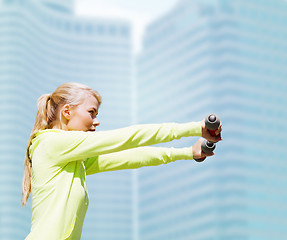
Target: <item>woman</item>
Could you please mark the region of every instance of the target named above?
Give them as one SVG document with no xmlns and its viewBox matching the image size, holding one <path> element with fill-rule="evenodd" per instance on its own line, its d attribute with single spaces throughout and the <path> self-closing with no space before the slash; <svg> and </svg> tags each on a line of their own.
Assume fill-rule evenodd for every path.
<svg viewBox="0 0 287 240">
<path fill-rule="evenodd" d="M 27 147 L 23 184 L 23 192 L 22 205 L 26 204 L 30 192 L 32 192 L 32 214 L 31 231 L 25 240 L 44 239 L 54 240 L 67 239 L 77 240 L 81 238 L 82 227 L 88 204 L 88 197 L 86 185 L 86 175 L 94 174 L 99 172 L 126 169 L 132 169 L 147 166 L 153 166 L 183 159 L 200 158 L 213 155 L 201 152 L 201 138 L 193 147 L 180 148 L 146 147 L 154 144 L 171 141 L 182 137 L 197 136 L 202 136 L 209 140 L 216 142 L 220 140 L 220 137 L 212 137 L 204 126 L 204 121 L 178 124 L 172 123 L 137 125 L 110 131 L 94 132 L 99 123 L 97 119 L 98 110 L 102 101 L 99 93 L 88 87 L 77 83 L 67 83 L 60 86 L 51 94 L 42 95 L 38 101 L 38 110 L 34 126 Z M 222 131 L 220 126 L 217 133 Z"/>
</svg>

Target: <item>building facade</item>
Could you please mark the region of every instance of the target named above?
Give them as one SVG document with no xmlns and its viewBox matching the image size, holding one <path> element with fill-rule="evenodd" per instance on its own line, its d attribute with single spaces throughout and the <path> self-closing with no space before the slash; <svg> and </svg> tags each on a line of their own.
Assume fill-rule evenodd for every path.
<svg viewBox="0 0 287 240">
<path fill-rule="evenodd" d="M 139 239 L 143 240 L 232 239 L 285 239 L 287 235 L 287 210 L 286 205 L 287 193 L 286 189 L 287 179 L 286 175 L 287 165 L 283 147 L 287 142 L 285 137 L 286 125 L 283 121 L 287 116 L 286 106 L 287 74 L 286 66 L 287 60 L 286 1 L 254 0 L 250 1 L 202 0 L 182 0 L 168 13 L 149 25 L 143 40 L 143 50 L 137 61 L 138 69 L 137 73 L 138 105 L 137 115 L 139 123 L 173 121 L 177 122 L 196 121 L 203 119 L 207 113 L 216 112 L 221 118 L 224 126 L 223 141 L 217 144 L 215 156 L 200 163 L 189 161 L 181 161 L 165 166 L 138 170 L 138 213 Z M 183 139 L 167 146 L 191 146 L 197 139 Z"/>
<path fill-rule="evenodd" d="M 1 112 L 0 121 L 0 147 L 1 154 L 0 181 L 1 185 L 0 194 L 0 238 L 4 240 L 23 239 L 30 232 L 31 209 L 31 200 L 26 208 L 21 208 L 21 185 L 27 140 L 32 129 L 37 109 L 36 103 L 41 94 L 53 92 L 56 87 L 65 82 L 78 82 L 86 84 L 99 91 L 103 98 L 103 103 L 100 109 L 99 116 L 100 126 L 97 130 L 106 130 L 125 126 L 131 124 L 131 30 L 129 22 L 121 20 L 95 19 L 88 19 L 77 17 L 73 14 L 73 1 L 67 0 L 44 0 L 6 1 L 2 0 L 0 4 L 0 108 Z M 132 193 L 131 172 L 124 171 L 94 175 L 87 178 L 90 203 L 82 234 L 83 239 L 122 239 L 126 240 L 132 238 Z"/>
<path fill-rule="evenodd" d="M 90 202 L 83 230 L 82 239 L 152 240 L 227 239 L 285 239 L 287 234 L 286 158 L 284 153 L 286 125 L 283 120 L 287 117 L 286 105 L 287 49 L 286 2 L 282 0 L 257 0 L 245 1 L 209 0 L 179 1 L 176 7 L 148 26 L 143 42 L 143 50 L 136 63 L 137 73 L 132 83 L 131 31 L 129 22 L 104 19 L 83 19 L 73 15 L 73 2 L 69 0 L 25 0 L 1 0 L 0 5 L 0 147 L 1 154 L 0 181 L 0 238 L 4 240 L 24 239 L 30 229 L 31 206 L 30 201 L 25 209 L 21 207 L 21 184 L 26 144 L 35 118 L 37 98 L 42 94 L 51 92 L 62 83 L 71 81 L 84 83 L 98 90 L 104 99 L 99 116 L 101 130 L 121 127 L 134 123 L 176 122 L 197 121 L 212 111 L 218 113 L 224 125 L 223 141 L 217 144 L 216 155 L 201 163 L 190 161 L 179 161 L 168 165 L 141 169 L 98 174 L 87 178 Z M 192 145 L 197 139 L 189 138 L 162 145 L 180 147 Z"/>
</svg>

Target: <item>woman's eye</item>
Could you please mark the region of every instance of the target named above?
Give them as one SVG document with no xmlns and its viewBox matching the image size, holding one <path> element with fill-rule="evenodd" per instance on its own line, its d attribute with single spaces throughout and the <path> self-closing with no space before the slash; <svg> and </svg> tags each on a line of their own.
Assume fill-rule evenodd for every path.
<svg viewBox="0 0 287 240">
<path fill-rule="evenodd" d="M 92 118 L 96 118 L 97 116 L 96 112 L 92 110 L 93 111 L 89 111 L 90 114 Z"/>
</svg>

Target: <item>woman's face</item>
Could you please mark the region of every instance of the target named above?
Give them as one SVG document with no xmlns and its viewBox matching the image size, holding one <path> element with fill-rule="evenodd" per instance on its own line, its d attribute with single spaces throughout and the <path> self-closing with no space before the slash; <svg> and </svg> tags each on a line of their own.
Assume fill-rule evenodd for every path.
<svg viewBox="0 0 287 240">
<path fill-rule="evenodd" d="M 96 98 L 90 95 L 87 95 L 83 103 L 75 107 L 70 107 L 69 112 L 69 114 L 68 119 L 66 116 L 67 122 L 67 130 L 88 131 L 95 131 L 95 128 L 100 124 L 98 120 L 97 119 L 99 104 Z"/>
</svg>

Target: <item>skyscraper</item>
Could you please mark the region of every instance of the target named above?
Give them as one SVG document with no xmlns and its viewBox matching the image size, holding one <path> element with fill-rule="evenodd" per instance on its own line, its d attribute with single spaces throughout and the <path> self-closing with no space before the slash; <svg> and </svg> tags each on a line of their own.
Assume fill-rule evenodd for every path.
<svg viewBox="0 0 287 240">
<path fill-rule="evenodd" d="M 73 1 L 67 0 L 32 0 L 18 1 L 1 1 L 0 18 L 0 108 L 1 112 L 0 121 L 0 148 L 1 154 L 0 181 L 1 185 L 0 194 L 0 238 L 4 240 L 24 239 L 30 229 L 31 205 L 29 201 L 27 208 L 21 208 L 21 185 L 26 144 L 35 119 L 37 98 L 42 94 L 54 91 L 56 87 L 65 82 L 80 82 L 88 85 L 99 91 L 103 98 L 103 103 L 100 109 L 99 119 L 101 123 L 99 130 L 103 130 L 125 126 L 131 123 L 130 83 L 131 79 L 131 36 L 130 23 L 122 20 L 92 19 L 79 18 L 73 15 Z M 87 181 L 90 198 L 90 206 L 85 220 L 83 232 L 83 239 L 116 239 L 132 239 L 132 215 L 131 172 L 120 172 L 100 174 L 88 177 Z"/>
<path fill-rule="evenodd" d="M 215 112 L 220 115 L 224 126 L 223 141 L 217 144 L 216 155 L 200 163 L 189 161 L 173 163 L 167 166 L 139 170 L 138 208 L 139 214 L 139 235 L 141 240 L 234 239 L 286 239 L 287 210 L 286 205 L 287 193 L 286 189 L 287 179 L 286 175 L 287 165 L 283 147 L 287 142 L 285 135 L 286 127 L 284 121 L 287 116 L 286 106 L 287 100 L 286 64 L 287 60 L 286 1 L 254 0 L 249 1 L 203 0 L 182 0 L 167 14 L 151 24 L 147 29 L 143 42 L 143 50 L 137 61 L 138 119 L 140 123 L 172 121 L 180 122 L 201 120 L 207 113 Z M 185 146 L 193 144 L 190 138 L 170 144 L 176 146 Z"/>
</svg>

